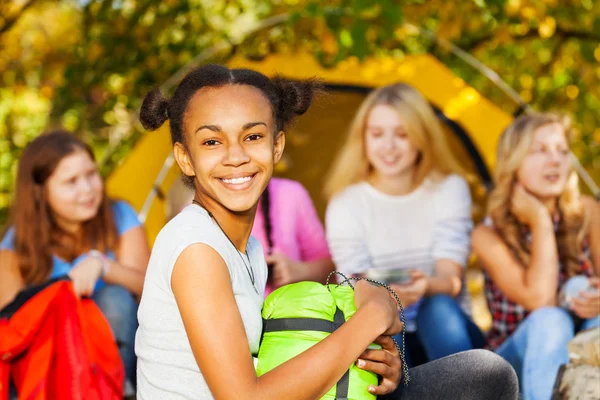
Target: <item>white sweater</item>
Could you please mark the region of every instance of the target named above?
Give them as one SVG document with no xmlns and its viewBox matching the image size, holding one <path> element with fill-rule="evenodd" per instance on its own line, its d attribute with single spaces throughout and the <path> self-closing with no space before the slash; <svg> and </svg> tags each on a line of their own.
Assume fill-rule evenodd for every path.
<svg viewBox="0 0 600 400">
<path fill-rule="evenodd" d="M 352 185 L 331 200 L 326 213 L 326 228 L 328 242 L 337 270 L 347 275 L 366 273 L 370 269 L 419 269 L 429 276 L 434 275 L 436 260 L 450 259 L 465 267 L 470 251 L 470 233 L 473 225 L 471 217 L 471 196 L 466 181 L 458 175 L 451 175 L 439 181 L 428 180 L 408 195 L 398 196 L 386 195 L 365 182 Z M 406 312 L 407 330 L 415 331 L 416 306 Z M 470 315 L 470 302 L 463 284 L 463 292 L 458 298 L 463 309 Z"/>
</svg>

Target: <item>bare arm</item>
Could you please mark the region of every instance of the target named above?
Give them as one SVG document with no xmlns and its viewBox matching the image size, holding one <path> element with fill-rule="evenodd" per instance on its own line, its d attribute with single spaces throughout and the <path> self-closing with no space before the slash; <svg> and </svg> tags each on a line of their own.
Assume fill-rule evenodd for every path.
<svg viewBox="0 0 600 400">
<path fill-rule="evenodd" d="M 20 272 L 18 264 L 18 258 L 15 252 L 11 250 L 0 250 L 0 310 L 12 301 L 19 291 L 23 289 L 25 285 Z"/>
<path fill-rule="evenodd" d="M 463 268 L 460 264 L 453 260 L 447 259 L 441 259 L 436 261 L 435 275 L 427 278 L 427 286 L 426 293 L 427 295 L 444 294 L 454 297 L 461 293 L 462 287 Z"/>
<path fill-rule="evenodd" d="M 138 297 L 141 295 L 146 270 L 150 256 L 150 252 L 144 229 L 141 225 L 129 230 L 121 236 L 119 247 L 117 250 L 117 261 L 109 261 L 109 270 L 103 279 L 108 283 L 117 284 L 123 286 Z"/>
<path fill-rule="evenodd" d="M 389 306 L 389 310 L 379 304 L 366 302 L 347 323 L 324 340 L 305 352 L 257 379 L 243 324 L 232 290 L 228 269 L 221 257 L 209 246 L 197 243 L 185 249 L 178 259 L 174 267 L 171 284 L 196 361 L 215 399 L 233 400 L 238 399 L 252 400 L 287 399 L 313 399 L 321 397 L 339 380 L 347 369 L 376 338 L 387 330 L 387 313 L 397 318 L 393 301 Z M 386 291 L 380 298 L 391 301 Z"/>
<path fill-rule="evenodd" d="M 597 277 L 600 276 L 600 203 L 593 198 L 586 196 L 582 198 L 583 204 L 590 216 L 589 246 L 591 253 L 591 260 Z"/>
<path fill-rule="evenodd" d="M 443 183 L 441 195 L 435 200 L 443 200 L 435 203 L 436 207 L 435 211 L 438 216 L 434 229 L 433 256 L 436 261 L 434 276 L 427 278 L 426 295 L 444 294 L 454 297 L 460 294 L 462 287 L 462 279 L 464 271 L 464 266 L 467 262 L 470 251 L 470 236 L 473 226 L 471 215 L 472 203 L 469 186 L 464 179 L 456 176 L 451 176 Z"/>
<path fill-rule="evenodd" d="M 324 283 L 331 272 L 335 270 L 334 264 L 330 258 L 326 258 L 312 261 L 301 262 L 297 262 L 290 259 L 282 253 L 278 252 L 267 256 L 267 263 L 273 266 L 272 272 L 273 274 L 273 283 L 275 287 L 280 287 L 292 283 L 304 281 L 314 281 Z"/>
<path fill-rule="evenodd" d="M 558 282 L 559 263 L 553 225 L 548 213 L 540 215 L 531 226 L 531 259 L 529 265 L 525 266 L 521 264 L 501 238 L 492 228 L 480 224 L 474 231 L 472 237 L 473 248 L 483 267 L 508 298 L 531 311 L 541 307 L 555 305 Z"/>
<path fill-rule="evenodd" d="M 304 275 L 302 281 L 313 281 L 317 282 L 324 283 L 331 272 L 335 271 L 335 267 L 331 258 L 326 258 L 317 260 L 303 263 L 304 271 Z"/>
</svg>

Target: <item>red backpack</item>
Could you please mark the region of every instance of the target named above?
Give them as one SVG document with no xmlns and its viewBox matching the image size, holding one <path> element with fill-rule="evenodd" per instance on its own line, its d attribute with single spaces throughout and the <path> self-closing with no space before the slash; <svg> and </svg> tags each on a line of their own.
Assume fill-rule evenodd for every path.
<svg viewBox="0 0 600 400">
<path fill-rule="evenodd" d="M 20 293 L 15 300 L 0 312 L 0 400 L 8 400 L 9 384 L 11 376 L 17 390 L 19 399 L 44 400 L 63 399 L 99 400 L 123 398 L 124 368 L 110 326 L 92 299 L 77 299 L 70 281 L 54 281 L 41 287 L 29 289 Z"/>
</svg>

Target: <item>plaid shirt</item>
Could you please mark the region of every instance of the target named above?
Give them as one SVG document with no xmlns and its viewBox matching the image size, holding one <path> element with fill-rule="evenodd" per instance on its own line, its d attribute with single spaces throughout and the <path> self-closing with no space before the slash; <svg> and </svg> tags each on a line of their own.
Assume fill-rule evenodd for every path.
<svg viewBox="0 0 600 400">
<path fill-rule="evenodd" d="M 524 307 L 508 299 L 497 285 L 493 282 L 488 274 L 484 272 L 485 282 L 485 292 L 489 308 L 492 316 L 492 326 L 488 334 L 488 342 L 487 347 L 491 349 L 495 349 L 503 343 L 516 329 L 529 313 Z M 589 245 L 587 239 L 582 242 L 582 253 L 579 259 L 580 265 L 580 273 L 589 277 L 593 276 L 593 270 L 590 258 Z M 561 262 L 559 274 L 559 283 L 557 291 L 557 296 L 566 281 L 567 277 L 564 266 Z M 527 236 L 527 240 L 530 240 L 530 234 L 526 232 Z M 557 221 L 555 221 L 555 232 L 557 229 Z"/>
</svg>

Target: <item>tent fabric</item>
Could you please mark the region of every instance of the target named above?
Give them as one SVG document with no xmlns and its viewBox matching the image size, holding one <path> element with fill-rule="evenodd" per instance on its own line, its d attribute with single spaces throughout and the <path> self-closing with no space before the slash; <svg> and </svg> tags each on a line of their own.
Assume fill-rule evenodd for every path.
<svg viewBox="0 0 600 400">
<path fill-rule="evenodd" d="M 314 282 L 301 282 L 281 287 L 274 291 L 266 298 L 263 308 L 262 315 L 264 322 L 263 335 L 258 355 L 257 374 L 260 376 L 307 350 L 325 338 L 356 313 L 353 290 L 350 286 L 326 285 Z M 376 374 L 359 369 L 354 363 L 340 381 L 321 398 L 325 400 L 374 400 L 376 397 L 368 392 L 369 385 L 378 385 L 378 378 Z"/>
</svg>

